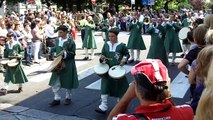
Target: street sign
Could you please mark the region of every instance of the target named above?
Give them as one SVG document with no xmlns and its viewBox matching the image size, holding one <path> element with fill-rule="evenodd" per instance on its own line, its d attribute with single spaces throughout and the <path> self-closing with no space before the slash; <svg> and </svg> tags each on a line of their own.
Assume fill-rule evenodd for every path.
<svg viewBox="0 0 213 120">
<path fill-rule="evenodd" d="M 135 4 L 135 0 L 131 0 L 131 4 Z"/>
<path fill-rule="evenodd" d="M 155 1 L 153 0 L 148 0 L 148 5 L 154 5 Z"/>
<path fill-rule="evenodd" d="M 148 5 L 148 0 L 142 0 L 142 4 L 144 5 Z"/>
<path fill-rule="evenodd" d="M 145 5 L 154 5 L 155 1 L 156 0 L 142 0 L 142 4 Z"/>
<path fill-rule="evenodd" d="M 96 0 L 91 0 L 92 4 L 95 4 Z"/>
</svg>

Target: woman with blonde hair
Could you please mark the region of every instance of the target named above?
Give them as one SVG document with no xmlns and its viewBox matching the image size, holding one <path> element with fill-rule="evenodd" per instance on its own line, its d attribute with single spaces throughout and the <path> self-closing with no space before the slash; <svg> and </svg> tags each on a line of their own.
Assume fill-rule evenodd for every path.
<svg viewBox="0 0 213 120">
<path fill-rule="evenodd" d="M 199 101 L 198 106 L 196 112 L 195 120 L 212 120 L 213 118 L 213 108 L 212 110 L 213 102 L 213 73 L 213 46 L 208 46 L 201 51 L 199 55 L 202 56 L 208 57 L 210 60 L 210 62 L 206 62 L 209 64 L 205 64 L 203 63 L 207 61 L 205 61 L 201 60 L 204 66 L 206 66 L 203 71 L 198 72 L 198 75 L 205 78 L 204 80 L 205 88 L 203 92 Z M 201 57 L 200 59 L 202 59 Z M 202 67 L 201 65 L 200 67 Z"/>
<path fill-rule="evenodd" d="M 213 45 L 213 29 L 209 29 L 206 34 L 205 39 L 206 44 L 209 45 Z"/>
<path fill-rule="evenodd" d="M 213 29 L 213 14 L 207 14 L 204 19 L 204 23 L 209 29 Z"/>
</svg>

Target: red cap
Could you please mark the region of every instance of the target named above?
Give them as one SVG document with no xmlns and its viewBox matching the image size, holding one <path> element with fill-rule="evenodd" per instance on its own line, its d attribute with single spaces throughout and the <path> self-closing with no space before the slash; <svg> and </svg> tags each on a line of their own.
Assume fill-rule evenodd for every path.
<svg viewBox="0 0 213 120">
<path fill-rule="evenodd" d="M 159 83 L 166 83 L 167 81 L 167 79 L 168 71 L 166 67 L 161 61 L 162 60 L 156 59 L 145 59 L 147 60 L 143 60 L 139 63 L 134 66 L 133 67 L 131 71 L 131 72 L 134 76 L 136 80 L 136 81 L 140 81 L 141 86 L 148 90 L 153 90 L 154 88 L 154 86 L 152 85 Z"/>
</svg>

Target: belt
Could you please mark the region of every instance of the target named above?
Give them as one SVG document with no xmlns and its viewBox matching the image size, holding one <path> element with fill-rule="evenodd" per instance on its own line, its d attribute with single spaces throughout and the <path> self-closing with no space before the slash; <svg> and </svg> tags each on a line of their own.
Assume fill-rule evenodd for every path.
<svg viewBox="0 0 213 120">
<path fill-rule="evenodd" d="M 57 37 L 52 38 L 48 37 L 47 39 L 56 39 Z"/>
</svg>

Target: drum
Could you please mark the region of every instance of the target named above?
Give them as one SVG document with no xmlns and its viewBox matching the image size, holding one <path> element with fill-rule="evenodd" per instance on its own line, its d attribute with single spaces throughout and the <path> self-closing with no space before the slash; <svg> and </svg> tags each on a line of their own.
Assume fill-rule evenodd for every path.
<svg viewBox="0 0 213 120">
<path fill-rule="evenodd" d="M 98 63 L 94 68 L 94 70 L 96 74 L 101 76 L 107 73 L 109 69 L 109 68 L 108 64 L 104 63 Z"/>
<path fill-rule="evenodd" d="M 125 68 L 123 66 L 117 65 L 115 66 L 114 66 L 110 68 L 108 73 L 110 77 L 114 78 L 115 79 L 119 79 L 125 76 L 126 72 Z"/>
<path fill-rule="evenodd" d="M 9 60 L 8 64 L 7 62 L 8 67 L 15 67 L 19 64 L 19 60 L 15 59 L 10 59 L 12 60 Z"/>
<path fill-rule="evenodd" d="M 6 66 L 9 61 L 9 59 L 2 59 L 0 62 L 0 64 L 4 66 L 5 64 Z"/>
<path fill-rule="evenodd" d="M 179 32 L 178 36 L 179 38 L 179 39 L 183 40 L 187 38 L 187 33 L 191 31 L 192 30 L 188 27 L 183 27 Z"/>
<path fill-rule="evenodd" d="M 60 56 L 59 56 L 55 59 L 54 60 L 47 69 L 48 72 L 60 72 L 58 71 L 63 69 L 61 67 L 63 66 L 61 66 L 63 61 L 62 58 L 61 54 Z"/>
</svg>

